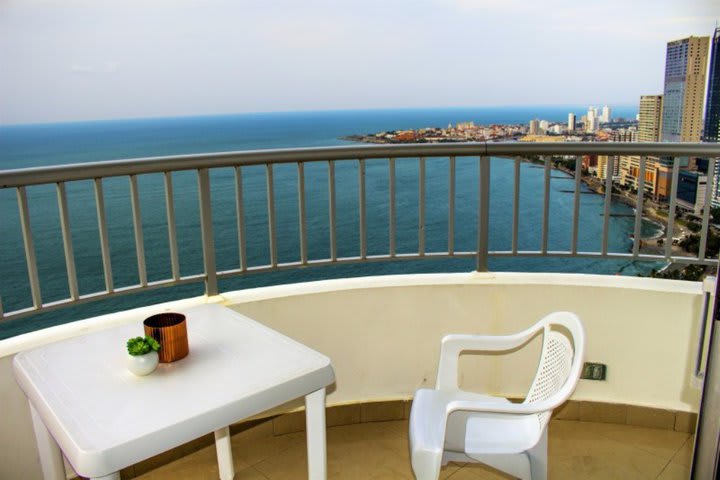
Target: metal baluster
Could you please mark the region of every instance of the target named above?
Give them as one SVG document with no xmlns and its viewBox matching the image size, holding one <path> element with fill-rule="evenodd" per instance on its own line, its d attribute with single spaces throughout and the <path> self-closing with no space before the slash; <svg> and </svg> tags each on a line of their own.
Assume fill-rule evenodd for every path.
<svg viewBox="0 0 720 480">
<path fill-rule="evenodd" d="M 454 235 L 455 213 L 456 164 L 456 157 L 452 155 L 449 159 L 449 179 L 448 210 L 448 255 L 454 255 Z"/>
<path fill-rule="evenodd" d="M 575 158 L 575 177 L 573 205 L 572 232 L 571 247 L 571 251 L 573 255 L 577 254 L 578 248 L 579 221 L 580 205 L 581 184 L 582 170 L 582 161 L 581 157 L 577 156 Z"/>
<path fill-rule="evenodd" d="M 638 257 L 640 250 L 640 246 L 642 235 L 642 222 L 645 178 L 647 157 L 643 156 L 640 159 L 638 186 L 636 201 L 636 206 L 635 223 L 634 228 L 633 257 Z"/>
<path fill-rule="evenodd" d="M 206 277 L 206 296 L 214 296 L 218 294 L 218 286 L 213 227 L 212 218 L 210 188 L 209 173 L 207 168 L 197 169 L 200 210 L 200 215 L 204 265 Z"/>
<path fill-rule="evenodd" d="M 173 188 L 171 172 L 165 172 L 164 175 L 165 199 L 166 205 L 166 214 L 168 229 L 169 250 L 170 256 L 173 279 L 177 282 L 180 278 L 180 274 L 177 241 L 176 221 L 175 217 Z"/>
<path fill-rule="evenodd" d="M 96 178 L 94 181 L 94 190 L 96 202 L 96 209 L 100 242 L 103 266 L 105 286 L 107 293 L 113 292 L 114 286 L 110 253 L 108 232 L 106 219 L 102 178 Z"/>
<path fill-rule="evenodd" d="M 514 160 L 513 201 L 513 213 L 512 236 L 512 253 L 517 255 L 518 251 L 519 218 L 520 190 L 520 165 L 521 159 L 517 156 Z"/>
<path fill-rule="evenodd" d="M 551 166 L 549 157 L 544 157 L 544 190 L 542 230 L 541 249 L 542 254 L 546 254 L 548 249 L 549 225 L 549 215 L 550 193 Z"/>
<path fill-rule="evenodd" d="M 147 286 L 147 277 L 144 250 L 143 235 L 137 179 L 136 175 L 130 175 L 131 202 L 136 249 L 136 253 L 138 270 L 139 282 L 141 286 Z"/>
<path fill-rule="evenodd" d="M 425 183 L 426 161 L 425 157 L 420 157 L 419 162 L 419 185 L 418 226 L 418 252 L 419 256 L 424 256 L 425 252 Z"/>
<path fill-rule="evenodd" d="M 389 230 L 390 228 L 389 237 L 389 253 L 391 257 L 396 257 L 396 190 L 395 167 L 395 159 L 390 157 L 389 162 Z"/>
<path fill-rule="evenodd" d="M 335 180 L 335 161 L 333 160 L 328 161 L 328 171 L 329 211 L 330 233 L 330 247 L 331 259 L 333 262 L 337 260 L 336 228 L 336 203 Z"/>
<path fill-rule="evenodd" d="M 360 158 L 359 163 L 359 217 L 360 227 L 360 255 L 361 259 L 365 259 L 367 255 L 367 242 L 366 219 L 365 169 L 365 160 Z"/>
<path fill-rule="evenodd" d="M 270 247 L 271 265 L 273 268 L 277 267 L 277 253 L 276 240 L 275 217 L 274 183 L 273 172 L 273 168 L 272 164 L 266 164 L 266 182 L 267 197 L 268 219 L 269 237 Z"/>
<path fill-rule="evenodd" d="M 606 166 L 605 195 L 602 237 L 602 244 L 601 255 L 607 255 L 608 251 L 609 223 L 611 210 L 612 190 L 612 173 L 614 156 L 608 156 L 608 160 Z"/>
<path fill-rule="evenodd" d="M 246 240 L 244 213 L 243 186 L 242 179 L 242 170 L 239 166 L 235 168 L 236 205 L 237 219 L 237 228 L 239 240 L 238 244 L 239 250 L 239 255 L 240 267 L 243 272 L 247 271 Z"/>
<path fill-rule="evenodd" d="M 490 174 L 490 158 L 485 156 L 481 156 L 479 163 L 480 164 L 478 193 L 479 201 L 478 237 L 477 252 L 477 265 L 476 270 L 479 272 L 488 272 L 488 266 L 489 209 L 490 189 L 490 184 L 489 180 Z"/>
<path fill-rule="evenodd" d="M 37 267 L 36 257 L 27 201 L 27 195 L 25 187 L 18 187 L 16 191 L 22 231 L 28 274 L 34 308 L 38 309 L 42 307 L 41 290 Z"/>
<path fill-rule="evenodd" d="M 77 300 L 79 296 L 75 261 L 73 247 L 72 236 L 67 201 L 66 191 L 64 182 L 58 182 L 56 187 L 59 212 L 65 257 L 69 291 L 71 300 Z"/>
<path fill-rule="evenodd" d="M 714 157 L 709 159 L 708 170 L 705 195 L 703 209 L 701 241 L 700 241 L 698 257 L 700 260 L 704 260 L 706 255 L 706 249 L 709 226 L 709 221 L 711 206 L 712 194 L 714 187 L 714 175 L 716 159 Z"/>
<path fill-rule="evenodd" d="M 306 221 L 305 189 L 304 166 L 302 162 L 298 162 L 297 165 L 298 187 L 298 201 L 299 215 L 300 239 L 301 261 L 303 265 L 307 264 L 308 259 L 307 250 Z"/>
<path fill-rule="evenodd" d="M 672 244 L 674 229 L 674 223 L 676 207 L 677 190 L 680 166 L 680 161 L 677 157 L 673 157 L 673 165 L 671 189 L 671 197 L 668 215 L 668 222 L 665 246 L 665 257 L 669 260 L 672 255 Z"/>
</svg>

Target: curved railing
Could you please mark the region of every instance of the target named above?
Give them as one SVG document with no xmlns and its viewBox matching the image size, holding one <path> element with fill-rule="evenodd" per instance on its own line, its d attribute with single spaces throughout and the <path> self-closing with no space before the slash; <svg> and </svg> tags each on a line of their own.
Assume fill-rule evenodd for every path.
<svg viewBox="0 0 720 480">
<path fill-rule="evenodd" d="M 206 295 L 218 294 L 218 280 L 254 272 L 266 272 L 304 267 L 362 262 L 447 258 L 474 258 L 477 271 L 487 271 L 488 257 L 567 257 L 677 262 L 710 265 L 718 261 L 706 256 L 710 219 L 709 208 L 703 208 L 699 253 L 695 256 L 677 256 L 672 248 L 680 164 L 679 157 L 701 157 L 709 159 L 709 173 L 715 170 L 715 157 L 720 157 L 720 144 L 622 143 L 467 143 L 463 144 L 423 144 L 335 147 L 236 152 L 135 159 L 5 171 L 0 171 L 0 189 L 15 189 L 19 222 L 22 233 L 22 247 L 33 305 L 4 313 L 0 302 L 0 319 L 10 319 L 77 303 L 154 288 L 204 281 Z M 644 178 L 648 156 L 672 157 L 672 184 L 663 254 L 643 253 L 636 241 L 630 253 L 611 251 L 608 246 L 612 193 L 612 174 L 604 180 L 603 219 L 599 250 L 584 251 L 579 244 L 582 155 L 607 155 L 606 171 L 612 172 L 618 155 L 639 156 L 639 178 Z M 44 303 L 28 202 L 28 186 L 55 184 L 69 298 Z M 68 200 L 67 183 L 92 180 L 104 284 L 104 290 L 88 294 L 80 294 Z M 105 180 L 112 177 L 128 177 L 134 243 L 138 277 L 136 285 L 118 287 L 114 284 L 104 186 Z M 148 279 L 138 178 L 150 174 L 162 174 L 171 276 L 153 282 Z M 196 171 L 200 230 L 204 273 L 181 276 L 173 185 L 173 172 Z M 238 267 L 222 270 L 217 268 L 211 173 L 217 169 L 233 168 L 235 221 L 238 247 Z M 572 217 L 569 248 L 558 250 L 549 249 L 550 195 L 552 156 L 575 157 Z M 296 261 L 279 261 L 278 246 L 275 168 L 282 164 L 295 164 L 299 247 Z M 264 168 L 269 262 L 253 266 L 248 260 L 245 214 L 256 206 L 245 203 L 243 175 L 249 168 Z M 532 156 L 543 167 L 542 209 L 539 250 L 522 249 L 518 237 L 521 222 L 520 201 L 521 161 Z M 512 216 L 510 249 L 490 250 L 488 241 L 491 228 L 491 156 L 512 164 Z M 427 161 L 437 159 L 447 164 L 447 248 L 442 251 L 426 249 Z M 316 168 L 323 163 L 327 180 L 327 230 L 330 254 L 323 258 L 309 258 L 308 237 L 306 166 Z M 337 227 L 338 215 L 336 165 L 353 164 L 353 175 L 357 175 L 358 248 L 355 255 L 340 255 L 338 248 Z M 417 177 L 417 252 L 398 252 L 398 207 L 396 197 L 396 162 L 411 162 Z M 368 253 L 368 212 L 367 181 L 378 179 L 367 174 L 366 161 L 386 158 L 388 175 L 381 179 L 387 187 L 387 250 L 383 253 Z M 455 186 L 468 180 L 457 176 L 457 162 L 467 156 L 477 163 L 476 213 L 474 217 L 475 248 L 458 250 L 455 241 L 457 201 L 467 202 L 466 196 L 459 200 Z M 645 189 L 639 189 L 634 217 L 634 238 L 641 238 Z M 712 178 L 710 174 L 703 204 L 711 205 Z"/>
</svg>

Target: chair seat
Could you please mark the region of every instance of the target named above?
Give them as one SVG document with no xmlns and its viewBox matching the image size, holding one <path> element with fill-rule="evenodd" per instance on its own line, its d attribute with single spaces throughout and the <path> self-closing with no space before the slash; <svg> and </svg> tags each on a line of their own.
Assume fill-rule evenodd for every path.
<svg viewBox="0 0 720 480">
<path fill-rule="evenodd" d="M 413 450 L 418 449 L 429 451 L 440 452 L 444 450 L 464 453 L 469 456 L 492 454 L 511 454 L 520 453 L 534 446 L 539 440 L 542 433 L 537 415 L 519 415 L 473 412 L 453 412 L 448 419 L 445 438 L 443 438 L 443 421 L 448 403 L 454 400 L 467 400 L 483 403 L 510 403 L 507 399 L 463 391 L 452 391 L 428 389 L 421 389 L 416 392 L 413 402 L 410 424 L 410 439 Z"/>
</svg>

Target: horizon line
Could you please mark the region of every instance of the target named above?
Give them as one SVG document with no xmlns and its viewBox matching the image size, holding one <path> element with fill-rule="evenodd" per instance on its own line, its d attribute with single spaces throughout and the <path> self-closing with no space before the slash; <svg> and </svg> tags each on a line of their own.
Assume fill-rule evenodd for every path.
<svg viewBox="0 0 720 480">
<path fill-rule="evenodd" d="M 240 112 L 167 115 L 154 115 L 143 117 L 128 116 L 130 117 L 101 118 L 77 120 L 43 121 L 38 122 L 4 123 L 0 122 L 0 128 L 30 126 L 43 126 L 67 124 L 105 123 L 131 121 L 180 119 L 219 117 L 227 117 L 282 114 L 325 113 L 358 112 L 377 112 L 423 110 L 433 110 L 504 109 L 542 107 L 554 107 L 558 108 L 567 107 L 592 106 L 592 104 L 569 103 L 567 104 L 517 104 L 474 106 L 436 106 L 414 107 L 348 108 L 312 109 L 288 110 L 275 110 Z M 618 103 L 595 103 L 599 105 L 606 105 L 613 107 L 638 107 L 632 103 L 616 102 Z"/>
</svg>

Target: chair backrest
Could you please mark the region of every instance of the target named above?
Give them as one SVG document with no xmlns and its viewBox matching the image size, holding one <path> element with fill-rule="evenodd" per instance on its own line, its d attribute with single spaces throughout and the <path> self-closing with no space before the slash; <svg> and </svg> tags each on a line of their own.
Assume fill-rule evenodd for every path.
<svg viewBox="0 0 720 480">
<path fill-rule="evenodd" d="M 540 320 L 543 325 L 543 345 L 537 372 L 527 395 L 524 403 L 533 403 L 547 399 L 561 391 L 566 392 L 562 401 L 567 399 L 574 389 L 579 378 L 584 348 L 584 332 L 581 324 L 577 316 L 569 312 L 555 312 Z M 545 411 L 537 415 L 541 430 L 545 427 L 553 411 Z M 556 324 L 566 328 L 571 338 L 560 332 L 552 329 Z"/>
</svg>

